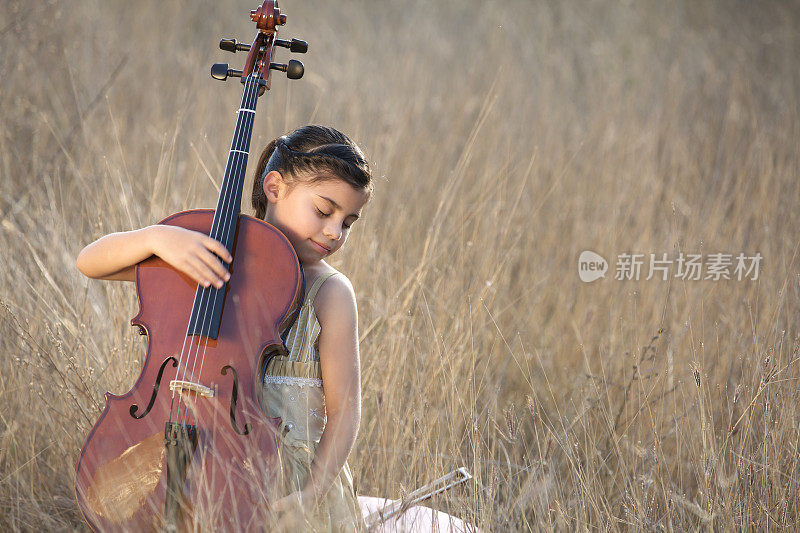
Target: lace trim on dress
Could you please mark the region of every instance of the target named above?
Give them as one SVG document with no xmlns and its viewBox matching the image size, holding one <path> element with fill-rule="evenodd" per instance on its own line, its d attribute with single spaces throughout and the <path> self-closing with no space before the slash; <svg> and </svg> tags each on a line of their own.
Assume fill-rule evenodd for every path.
<svg viewBox="0 0 800 533">
<path fill-rule="evenodd" d="M 282 376 L 264 375 L 264 384 L 270 384 L 285 385 L 301 387 L 322 387 L 322 378 L 309 378 L 286 376 Z"/>
</svg>

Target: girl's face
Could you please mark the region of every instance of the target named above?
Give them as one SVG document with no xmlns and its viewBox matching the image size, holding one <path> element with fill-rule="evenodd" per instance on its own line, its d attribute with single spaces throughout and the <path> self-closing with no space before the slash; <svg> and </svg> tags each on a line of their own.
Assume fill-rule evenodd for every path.
<svg viewBox="0 0 800 533">
<path fill-rule="evenodd" d="M 311 183 L 300 181 L 289 188 L 279 172 L 270 172 L 264 179 L 264 191 L 270 203 L 264 219 L 281 230 L 293 246 L 301 264 L 308 265 L 316 263 L 337 251 L 346 242 L 351 225 L 359 218 L 362 209 L 368 199 L 368 191 L 355 189 L 349 184 L 339 179 L 332 179 Z"/>
</svg>

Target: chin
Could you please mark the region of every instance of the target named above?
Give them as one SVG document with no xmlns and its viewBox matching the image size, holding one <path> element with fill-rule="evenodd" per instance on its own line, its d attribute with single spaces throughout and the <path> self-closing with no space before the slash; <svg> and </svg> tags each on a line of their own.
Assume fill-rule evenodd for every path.
<svg viewBox="0 0 800 533">
<path fill-rule="evenodd" d="M 323 258 L 314 257 L 312 258 L 298 257 L 300 264 L 304 266 L 308 266 L 314 264 L 319 263 Z"/>
</svg>

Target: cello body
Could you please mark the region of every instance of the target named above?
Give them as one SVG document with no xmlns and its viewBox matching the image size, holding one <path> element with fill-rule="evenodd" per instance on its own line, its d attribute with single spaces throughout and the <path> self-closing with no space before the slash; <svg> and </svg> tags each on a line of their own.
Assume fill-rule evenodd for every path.
<svg viewBox="0 0 800 533">
<path fill-rule="evenodd" d="M 278 420 L 265 417 L 260 406 L 260 380 L 269 357 L 284 350 L 279 331 L 294 319 L 303 293 L 302 272 L 290 242 L 271 224 L 240 214 L 219 334 L 216 340 L 201 336 L 186 336 L 187 309 L 191 309 L 197 283 L 154 256 L 136 266 L 136 285 L 140 311 L 131 321 L 149 336 L 142 372 L 132 389 L 121 397 L 106 393 L 106 406 L 82 449 L 76 471 L 76 495 L 85 520 L 97 531 L 193 530 L 198 527 L 229 530 L 249 530 L 257 527 L 271 498 L 271 486 L 275 478 Z M 183 342 L 196 344 L 193 349 L 198 355 L 192 381 L 213 391 L 182 390 L 183 406 L 172 435 L 168 426 L 174 423 L 176 395 L 169 389 L 171 378 L 179 378 L 175 368 Z M 213 210 L 194 210 L 177 213 L 160 222 L 208 233 L 212 223 Z"/>
</svg>

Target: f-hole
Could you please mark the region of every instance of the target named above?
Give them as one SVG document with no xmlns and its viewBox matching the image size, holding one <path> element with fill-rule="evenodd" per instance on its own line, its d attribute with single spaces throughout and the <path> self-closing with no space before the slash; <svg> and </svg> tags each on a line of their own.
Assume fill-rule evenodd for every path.
<svg viewBox="0 0 800 533">
<path fill-rule="evenodd" d="M 244 427 L 244 431 L 241 431 L 238 426 L 236 420 L 236 407 L 238 399 L 238 374 L 234 368 L 230 365 L 225 365 L 221 370 L 221 375 L 227 375 L 227 370 L 230 369 L 233 374 L 233 385 L 231 393 L 230 416 L 231 425 L 236 433 L 240 435 L 248 435 L 251 428 L 250 424 L 245 423 Z"/>
<path fill-rule="evenodd" d="M 178 361 L 172 356 L 165 358 L 162 364 L 157 375 L 152 394 L 148 404 L 145 410 L 141 415 L 137 415 L 138 408 L 138 404 L 133 404 L 130 408 L 130 413 L 133 418 L 140 419 L 147 415 L 152 408 L 159 390 L 160 384 L 164 370 L 168 362 L 172 361 L 172 367 L 178 367 Z"/>
</svg>

